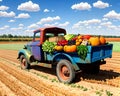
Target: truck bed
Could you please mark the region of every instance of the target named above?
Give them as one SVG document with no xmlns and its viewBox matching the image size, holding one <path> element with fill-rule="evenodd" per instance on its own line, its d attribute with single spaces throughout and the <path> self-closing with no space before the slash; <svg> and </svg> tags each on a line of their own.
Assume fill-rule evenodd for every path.
<svg viewBox="0 0 120 96">
<path fill-rule="evenodd" d="M 56 55 L 57 54 L 68 56 L 71 56 L 69 57 L 73 59 L 72 60 L 76 63 L 92 63 L 97 61 L 102 60 L 106 58 L 111 58 L 112 56 L 112 50 L 113 44 L 105 44 L 107 45 L 93 46 L 87 46 L 88 48 L 88 52 L 85 60 L 81 59 L 78 55 L 77 52 L 72 53 L 60 52 L 54 52 L 51 56 L 50 54 L 46 54 L 46 58 L 48 61 L 52 61 Z M 63 58 L 64 60 L 64 57 Z"/>
</svg>

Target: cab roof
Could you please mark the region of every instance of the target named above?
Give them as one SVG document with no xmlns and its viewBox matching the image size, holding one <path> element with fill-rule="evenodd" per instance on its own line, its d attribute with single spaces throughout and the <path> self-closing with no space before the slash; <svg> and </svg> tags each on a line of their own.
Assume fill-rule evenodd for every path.
<svg viewBox="0 0 120 96">
<path fill-rule="evenodd" d="M 51 32 L 49 33 L 56 31 L 59 33 L 62 33 L 60 32 L 65 33 L 66 33 L 66 30 L 62 28 L 56 27 L 48 27 L 44 28 L 40 28 L 32 32 Z"/>
</svg>

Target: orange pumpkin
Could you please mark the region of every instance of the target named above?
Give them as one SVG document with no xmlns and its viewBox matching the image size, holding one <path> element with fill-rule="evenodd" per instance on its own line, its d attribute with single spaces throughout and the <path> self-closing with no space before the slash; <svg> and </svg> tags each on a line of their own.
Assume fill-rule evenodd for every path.
<svg viewBox="0 0 120 96">
<path fill-rule="evenodd" d="M 99 40 L 100 38 L 100 44 L 104 45 L 106 43 L 106 39 L 102 36 L 100 36 Z"/>
<path fill-rule="evenodd" d="M 76 52 L 77 48 L 76 45 L 65 45 L 64 47 L 64 51 L 67 52 Z"/>
<path fill-rule="evenodd" d="M 55 46 L 55 50 L 60 51 L 64 50 L 63 49 L 63 46 Z"/>
<path fill-rule="evenodd" d="M 89 41 L 92 46 L 96 46 L 100 45 L 100 42 L 99 37 L 90 37 Z"/>
</svg>

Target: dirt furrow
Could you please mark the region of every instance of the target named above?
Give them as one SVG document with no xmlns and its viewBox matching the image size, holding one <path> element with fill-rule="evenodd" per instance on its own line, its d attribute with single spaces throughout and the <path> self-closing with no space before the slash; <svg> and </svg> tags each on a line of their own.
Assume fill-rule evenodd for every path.
<svg viewBox="0 0 120 96">
<path fill-rule="evenodd" d="M 95 83 L 96 81 L 92 83 L 96 84 L 96 87 L 95 88 L 93 86 L 91 91 L 91 87 L 93 84 L 91 86 L 91 81 L 90 82 L 90 83 L 88 82 L 90 81 L 85 82 L 86 80 L 78 82 L 77 84 L 80 84 L 81 87 L 81 85 L 85 86 L 83 85 L 87 86 L 90 84 L 90 85 L 88 88 L 90 89 L 86 89 L 89 91 L 85 92 L 87 91 L 83 92 L 82 90 L 74 89 L 69 88 L 71 87 L 64 86 L 58 83 L 55 83 L 55 85 L 53 85 L 54 83 L 52 84 L 47 80 L 41 78 L 40 79 L 38 75 L 37 77 L 33 74 L 32 74 L 29 72 L 22 70 L 20 70 L 20 69 L 5 61 L 3 61 L 0 60 L 2 63 L 2 65 L 0 64 L 0 67 L 5 70 L 5 71 L 13 76 L 14 76 L 19 80 L 28 85 L 41 92 L 46 96 L 54 96 L 52 95 L 57 96 L 96 96 L 95 93 L 97 89 L 96 89 L 98 85 Z M 112 89 L 112 85 L 110 89 L 112 93 L 112 91 L 114 87 Z M 114 91 L 114 94 L 120 94 L 119 92 L 115 93 Z M 55 91 L 56 93 L 56 94 L 53 92 L 50 91 Z M 114 89 L 118 90 L 120 89 L 116 88 Z M 99 90 L 103 88 L 102 87 L 100 88 L 99 89 Z M 117 95 L 112 95 L 115 96 L 119 96 Z M 83 84 L 86 83 L 88 85 Z M 32 96 L 36 96 L 38 95 L 34 95 Z M 95 89 L 93 91 L 93 88 Z M 104 92 L 102 93 L 105 94 Z M 84 83 L 82 83 L 83 81 Z M 100 84 L 102 84 L 101 82 Z M 64 91 L 63 89 L 64 87 Z M 104 90 L 106 90 L 105 88 Z M 105 96 L 107 95 L 103 95 Z M 41 86 L 42 85 L 44 86 Z M 45 87 L 47 88 L 44 88 Z"/>
<path fill-rule="evenodd" d="M 21 80 L 16 79 L 15 77 L 8 73 L 4 70 L 0 68 L 0 77 L 1 75 L 0 80 L 1 81 L 13 91 L 16 95 L 23 96 L 33 96 L 34 95 L 39 96 L 43 96 L 42 93 L 39 92 L 32 88 L 33 87 L 28 86 L 20 81 Z"/>
<path fill-rule="evenodd" d="M 13 61 L 18 62 L 17 56 L 16 58 L 10 55 L 8 56 L 0 56 L 0 57 Z"/>
<path fill-rule="evenodd" d="M 72 92 L 68 92 L 65 90 L 63 90 L 57 86 L 55 86 L 48 83 L 50 82 L 47 82 L 47 83 L 39 78 L 38 80 L 38 76 L 36 79 L 34 75 L 29 72 L 29 73 L 25 71 L 19 70 L 13 67 L 12 68 L 12 64 L 11 66 L 7 65 L 7 62 L 4 62 L 4 64 L 0 63 L 0 67 L 10 74 L 11 74 L 18 79 L 24 83 L 30 86 L 44 94 L 46 96 L 54 96 L 52 95 L 59 96 L 75 96 L 75 92 L 74 95 Z"/>
<path fill-rule="evenodd" d="M 7 87 L 4 83 L 0 81 L 0 96 L 8 96 L 8 92 L 9 94 L 9 96 L 16 96 L 14 92 L 9 89 L 9 87 Z"/>
<path fill-rule="evenodd" d="M 102 65 L 102 66 L 106 66 L 106 69 L 105 67 L 101 69 L 100 73 L 98 75 L 84 74 L 85 73 L 79 74 L 81 75 L 77 77 L 81 77 L 85 79 L 82 79 L 84 81 L 86 81 L 92 83 L 96 83 L 101 84 L 110 85 L 114 86 L 119 87 L 120 85 L 119 83 L 116 83 L 119 82 L 120 82 L 120 76 L 119 78 L 120 73 L 114 72 L 112 70 L 108 70 L 112 67 L 109 68 L 107 64 L 106 65 Z M 30 72 L 33 72 L 39 74 L 39 73 L 45 75 L 45 76 L 49 76 L 49 78 L 56 78 L 56 76 L 49 74 L 44 73 L 44 72 L 45 69 L 41 67 L 37 66 L 36 66 L 38 70 L 39 68 L 39 71 L 35 70 L 36 69 L 31 69 Z M 116 81 L 116 82 L 115 81 L 113 85 L 111 81 L 113 80 Z M 79 79 L 79 82 L 81 82 L 81 79 L 80 78 L 78 78 L 75 80 Z M 46 71 L 49 73 L 53 72 L 52 71 L 51 69 L 50 72 Z M 8 60 L 8 62 L 10 62 L 15 63 L 13 62 Z M 117 67 L 113 67 L 111 68 L 115 68 Z M 43 72 L 41 72 L 42 70 Z M 103 69 L 105 70 L 102 70 Z"/>
<path fill-rule="evenodd" d="M 107 61 L 107 64 L 111 63 L 112 64 L 115 66 L 115 65 L 118 66 L 120 65 L 120 61 L 116 61 L 110 60 L 111 61 Z"/>
</svg>

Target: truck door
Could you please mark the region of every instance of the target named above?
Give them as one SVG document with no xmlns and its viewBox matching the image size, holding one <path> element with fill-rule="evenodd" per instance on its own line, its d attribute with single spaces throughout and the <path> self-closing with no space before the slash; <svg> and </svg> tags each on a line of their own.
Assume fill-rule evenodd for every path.
<svg viewBox="0 0 120 96">
<path fill-rule="evenodd" d="M 33 41 L 31 45 L 31 50 L 32 54 L 36 60 L 40 61 L 41 59 L 41 47 L 43 46 L 40 46 L 40 32 L 38 31 L 39 32 L 35 32 L 34 35 Z"/>
</svg>

